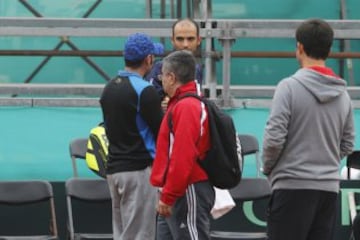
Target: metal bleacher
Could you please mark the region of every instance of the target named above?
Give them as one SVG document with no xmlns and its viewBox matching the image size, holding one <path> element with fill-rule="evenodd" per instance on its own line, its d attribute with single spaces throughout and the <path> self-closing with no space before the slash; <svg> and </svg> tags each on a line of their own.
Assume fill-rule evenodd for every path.
<svg viewBox="0 0 360 240">
<path fill-rule="evenodd" d="M 296 56 L 291 52 L 235 52 L 230 49 L 237 39 L 244 38 L 294 38 L 295 29 L 302 20 L 250 19 L 211 19 L 211 0 L 202 1 L 196 0 L 187 0 L 187 16 L 195 18 L 200 24 L 200 34 L 203 39 L 204 49 L 201 53 L 205 66 L 205 80 L 204 89 L 212 99 L 216 99 L 221 106 L 226 107 L 253 106 L 269 107 L 275 86 L 237 85 L 232 85 L 230 73 L 232 68 L 231 59 L 235 57 L 249 57 L 256 58 L 263 57 L 290 58 Z M 146 19 L 81 18 L 11 17 L 0 17 L 0 36 L 14 36 L 59 37 L 62 43 L 66 43 L 73 47 L 69 50 L 0 50 L 0 56 L 17 56 L 21 55 L 38 56 L 79 56 L 90 62 L 88 56 L 122 56 L 122 51 L 82 51 L 72 45 L 68 37 L 107 37 L 111 38 L 124 37 L 136 32 L 143 32 L 153 37 L 170 37 L 172 25 L 176 18 L 182 15 L 181 8 L 175 8 L 182 2 L 171 0 L 170 9 L 172 18 L 168 19 L 161 18 L 157 19 L 152 18 L 152 0 L 146 0 Z M 97 98 L 100 94 L 104 84 L 30 84 L 26 83 L 5 83 L 0 86 L 0 105 L 57 106 L 98 106 Z M 336 39 L 349 40 L 360 39 L 360 20 L 327 20 L 334 29 Z M 331 53 L 330 58 L 339 58 L 343 59 L 360 58 L 360 53 L 343 51 Z M 354 102 L 355 108 L 360 108 L 360 86 L 349 86 L 348 90 Z M 222 85 L 217 84 L 214 64 L 218 59 L 222 59 Z M 213 48 L 213 41 L 219 41 L 223 50 L 219 51 Z M 165 16 L 165 0 L 161 0 L 161 16 Z M 37 97 L 40 95 L 52 95 L 55 97 Z M 109 78 L 104 74 L 105 81 Z M 71 97 L 62 97 L 65 95 L 71 95 Z M 100 74 L 102 69 L 97 69 Z"/>
</svg>

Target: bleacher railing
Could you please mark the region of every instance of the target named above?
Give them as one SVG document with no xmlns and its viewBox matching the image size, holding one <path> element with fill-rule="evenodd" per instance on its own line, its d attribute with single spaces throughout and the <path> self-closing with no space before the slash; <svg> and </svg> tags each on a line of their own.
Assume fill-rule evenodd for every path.
<svg viewBox="0 0 360 240">
<path fill-rule="evenodd" d="M 231 47 L 235 40 L 241 38 L 294 38 L 295 29 L 303 20 L 270 20 L 266 19 L 256 20 L 195 19 L 201 25 L 200 34 L 205 41 L 205 50 L 201 55 L 205 64 L 205 80 L 204 89 L 208 91 L 210 98 L 217 99 L 220 105 L 226 107 L 251 106 L 269 106 L 269 102 L 274 90 L 274 86 L 245 86 L 231 85 L 230 77 L 231 67 L 231 58 L 236 57 L 294 57 L 293 53 L 285 52 L 232 52 Z M 171 37 L 171 29 L 174 19 L 99 19 L 83 18 L 79 19 L 49 18 L 14 18 L 0 17 L 0 36 L 56 36 L 65 39 L 70 36 L 83 37 L 127 37 L 130 33 L 143 32 L 153 37 Z M 104 85 L 83 84 L 69 87 L 65 84 L 51 85 L 47 86 L 42 84 L 0 84 L 0 94 L 11 95 L 12 97 L 0 98 L 0 105 L 22 104 L 26 101 L 36 104 L 35 95 L 43 93 L 47 95 L 55 89 L 57 93 L 66 94 L 77 94 L 72 89 L 81 89 L 81 95 L 92 95 L 95 87 L 99 92 Z M 99 55 L 104 56 L 121 56 L 123 51 L 91 51 L 69 50 L 54 51 L 38 50 L 0 50 L 0 55 L 23 55 L 50 56 L 54 55 L 83 56 Z M 327 20 L 333 28 L 335 33 L 335 39 L 360 39 L 360 20 Z M 214 62 L 218 57 L 222 58 L 222 86 L 217 86 L 215 76 Z M 360 97 L 360 87 L 348 86 L 349 91 L 354 101 L 354 107 L 360 107 L 357 101 Z M 330 57 L 343 58 L 359 58 L 360 54 L 352 52 L 333 53 Z M 88 99 L 88 104 L 84 104 L 87 100 L 82 98 L 71 101 L 65 105 L 78 104 L 83 105 L 99 105 L 93 98 Z M 222 44 L 222 51 L 218 52 L 212 49 L 210 45 L 213 38 Z M 16 96 L 21 92 L 27 92 L 33 100 L 22 100 Z M 54 104 L 54 102 L 43 98 L 41 104 Z M 221 90 L 221 97 L 217 94 Z M 252 99 L 245 99 L 251 95 Z"/>
</svg>

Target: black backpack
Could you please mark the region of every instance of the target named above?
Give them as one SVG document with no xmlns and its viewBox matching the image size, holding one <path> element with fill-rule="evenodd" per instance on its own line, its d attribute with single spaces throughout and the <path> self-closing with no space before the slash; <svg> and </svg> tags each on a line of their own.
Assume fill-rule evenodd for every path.
<svg viewBox="0 0 360 240">
<path fill-rule="evenodd" d="M 240 182 L 242 174 L 242 162 L 241 147 L 232 118 L 220 109 L 214 102 L 210 100 L 191 93 L 181 96 L 179 100 L 188 97 L 193 97 L 198 99 L 204 103 L 207 108 L 209 121 L 209 126 L 211 142 L 211 147 L 204 159 L 198 161 L 201 167 L 205 170 L 212 185 L 221 189 L 229 189 L 235 187 Z M 170 130 L 173 131 L 172 116 L 172 112 L 169 112 L 168 122 Z"/>
</svg>

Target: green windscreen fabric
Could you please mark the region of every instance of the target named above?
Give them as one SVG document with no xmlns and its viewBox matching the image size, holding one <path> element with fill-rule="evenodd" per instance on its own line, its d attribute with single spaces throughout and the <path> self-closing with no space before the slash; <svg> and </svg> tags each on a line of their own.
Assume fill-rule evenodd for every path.
<svg viewBox="0 0 360 240">
<path fill-rule="evenodd" d="M 89 108 L 29 107 L 0 107 L 1 136 L 0 141 L 0 159 L 1 169 L 0 180 L 40 179 L 44 179 L 52 181 L 64 181 L 73 175 L 71 160 L 69 153 L 69 144 L 72 139 L 76 138 L 87 137 L 91 128 L 99 123 L 102 119 L 101 108 Z M 269 109 L 244 108 L 239 109 L 226 110 L 233 118 L 238 132 L 242 134 L 252 134 L 257 137 L 261 147 L 264 127 L 269 113 Z M 248 156 L 245 162 L 244 176 L 256 176 L 256 165 L 254 156 Z M 95 174 L 87 168 L 84 160 L 77 160 L 79 175 L 83 177 L 98 178 Z M 356 125 L 356 143 L 355 148 L 360 150 L 359 140 L 360 130 Z M 355 124 L 360 122 L 360 110 L 355 110 Z"/>
<path fill-rule="evenodd" d="M 2 137 L 0 141 L 0 162 L 3 170 L 0 175 L 0 179 L 32 179 L 65 180 L 73 175 L 71 160 L 69 152 L 69 144 L 72 139 L 77 138 L 87 137 L 91 128 L 99 123 L 102 119 L 101 110 L 98 108 L 55 108 L 41 107 L 37 108 L 17 107 L 1 107 L 0 111 L 2 127 Z M 95 177 L 93 173 L 88 170 L 83 160 L 77 160 L 79 175 L 84 176 Z"/>
</svg>

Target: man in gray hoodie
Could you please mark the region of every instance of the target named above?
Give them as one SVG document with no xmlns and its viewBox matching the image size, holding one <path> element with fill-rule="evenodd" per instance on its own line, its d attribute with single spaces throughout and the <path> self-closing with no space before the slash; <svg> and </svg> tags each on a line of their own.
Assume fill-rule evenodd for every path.
<svg viewBox="0 0 360 240">
<path fill-rule="evenodd" d="M 333 31 L 330 25 L 321 19 L 311 19 L 302 23 L 296 30 L 296 55 L 301 67 L 295 74 L 279 82 L 274 95 L 270 115 L 265 128 L 263 147 L 263 173 L 267 175 L 272 187 L 272 194 L 268 210 L 268 240 L 331 240 L 334 234 L 338 194 L 339 190 L 339 170 L 340 160 L 352 152 L 354 143 L 354 125 L 352 103 L 346 89 L 346 82 L 325 65 L 325 61 L 329 54 L 333 40 Z"/>
</svg>

